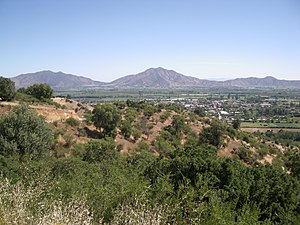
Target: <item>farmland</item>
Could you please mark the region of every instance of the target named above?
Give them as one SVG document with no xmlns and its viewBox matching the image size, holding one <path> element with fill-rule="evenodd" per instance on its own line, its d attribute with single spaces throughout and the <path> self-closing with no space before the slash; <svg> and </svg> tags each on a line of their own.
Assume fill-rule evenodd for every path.
<svg viewBox="0 0 300 225">
<path fill-rule="evenodd" d="M 280 90 L 274 89 L 245 89 L 235 88 L 231 89 L 225 88 L 209 88 L 211 89 L 201 88 L 203 89 L 185 90 L 151 90 L 147 89 L 143 90 L 119 90 L 115 89 L 107 90 L 91 90 L 67 92 L 57 92 L 56 95 L 69 96 L 78 101 L 91 104 L 102 103 L 124 102 L 128 100 L 150 102 L 156 104 L 164 103 L 165 104 L 177 104 L 189 110 L 201 109 L 204 115 L 214 117 L 224 121 L 229 124 L 236 119 L 240 119 L 242 128 L 265 128 L 300 129 L 300 93 L 299 89 L 284 89 Z"/>
</svg>

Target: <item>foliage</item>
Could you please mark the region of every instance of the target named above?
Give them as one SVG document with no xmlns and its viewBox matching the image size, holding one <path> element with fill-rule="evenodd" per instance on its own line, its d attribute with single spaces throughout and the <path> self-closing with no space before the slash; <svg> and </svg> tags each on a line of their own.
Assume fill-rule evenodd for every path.
<svg viewBox="0 0 300 225">
<path fill-rule="evenodd" d="M 118 124 L 120 120 L 120 114 L 116 106 L 111 104 L 106 104 L 100 105 L 102 104 L 97 104 L 94 109 L 93 112 L 93 119 L 94 125 L 98 128 L 102 128 L 105 135 L 111 135 L 115 129 Z"/>
<path fill-rule="evenodd" d="M 17 154 L 21 158 L 25 158 L 36 159 L 48 154 L 52 143 L 53 139 L 52 131 L 48 127 L 43 119 L 36 115 L 35 113 L 28 109 L 26 105 L 20 105 L 15 108 L 13 112 L 5 116 L 0 119 L 0 154 L 7 156 L 11 156 Z"/>
<path fill-rule="evenodd" d="M 220 122 L 216 120 L 214 120 L 211 124 L 211 126 L 203 129 L 201 133 L 200 134 L 200 143 L 206 143 L 214 145 L 214 146 L 219 147 L 223 144 L 224 135 L 225 133 L 225 129 L 224 125 Z"/>
<path fill-rule="evenodd" d="M 79 125 L 80 123 L 81 122 L 72 117 L 70 117 L 66 119 L 66 123 L 71 126 L 74 127 L 80 126 Z"/>
<path fill-rule="evenodd" d="M 130 122 L 126 120 L 122 120 L 124 121 L 121 121 L 120 127 L 121 133 L 125 138 L 129 138 L 133 132 L 131 126 Z"/>
<path fill-rule="evenodd" d="M 102 140 L 92 141 L 91 141 L 86 145 L 85 150 L 85 154 L 83 158 L 84 161 L 93 162 L 100 162 L 104 160 L 112 160 L 117 157 L 117 155 L 115 149 L 115 144 L 113 140 L 111 139 L 106 139 L 108 140 L 100 139 Z"/>
<path fill-rule="evenodd" d="M 52 155 L 38 160 L 20 162 L 17 157 L 7 157 L 0 154 L 0 170 L 3 175 L 0 179 L 0 223 L 39 224 L 53 224 L 57 223 L 66 224 L 204 224 L 299 224 L 300 219 L 299 212 L 300 208 L 299 155 L 298 149 L 290 147 L 284 155 L 281 166 L 263 165 L 254 161 L 250 162 L 257 154 L 243 147 L 234 152 L 240 157 L 221 157 L 217 155 L 218 147 L 222 144 L 224 136 L 230 135 L 243 140 L 255 147 L 266 147 L 254 135 L 245 133 L 225 125 L 219 121 L 213 121 L 199 135 L 185 128 L 186 112 L 174 117 L 173 124 L 162 129 L 151 144 L 142 139 L 138 142 L 137 147 L 127 155 L 118 153 L 113 138 L 107 138 L 91 141 L 85 144 L 75 144 L 71 141 L 69 150 L 74 155 L 67 157 L 56 158 Z M 129 111 L 130 121 L 121 121 L 120 128 L 128 126 L 123 132 L 133 123 L 133 132 L 148 132 L 151 125 L 146 117 L 133 120 L 131 113 L 135 114 L 138 108 L 144 108 L 143 103 L 137 103 L 133 111 L 127 107 L 121 110 L 125 113 Z M 178 138 L 179 134 L 184 133 L 185 142 Z M 56 135 L 62 135 L 66 132 L 57 130 Z M 118 115 L 119 110 L 115 108 Z"/>
<path fill-rule="evenodd" d="M 285 165 L 289 168 L 293 175 L 300 178 L 300 150 L 298 149 L 293 149 L 287 152 L 286 151 L 285 158 Z"/>
<path fill-rule="evenodd" d="M 0 75 L 0 99 L 4 100 L 5 101 L 10 101 L 14 98 L 15 94 L 15 84 L 11 79 L 2 77 Z"/>
<path fill-rule="evenodd" d="M 169 111 L 164 111 L 166 112 L 163 112 L 161 116 L 160 117 L 160 118 L 162 121 L 163 122 L 169 118 L 171 114 Z"/>
<path fill-rule="evenodd" d="M 153 106 L 148 104 L 143 107 L 144 111 L 144 115 L 149 118 L 150 117 L 156 112 L 156 108 Z"/>
<path fill-rule="evenodd" d="M 50 99 L 52 97 L 53 91 L 51 87 L 47 84 L 34 84 L 26 88 L 25 93 L 34 97 L 41 100 L 48 99 Z"/>
<path fill-rule="evenodd" d="M 174 129 L 176 137 L 177 135 L 178 137 L 183 130 L 185 126 L 185 121 L 183 117 L 178 115 L 177 115 L 173 117 L 172 126 Z"/>
<path fill-rule="evenodd" d="M 206 115 L 205 110 L 203 107 L 196 107 L 194 111 L 194 113 L 201 117 L 204 117 Z"/>
<path fill-rule="evenodd" d="M 135 121 L 138 115 L 138 113 L 136 109 L 132 108 L 128 108 L 126 111 L 125 115 L 125 119 L 129 122 L 131 123 Z"/>
<path fill-rule="evenodd" d="M 232 123 L 233 128 L 235 129 L 239 129 L 240 128 L 241 122 L 239 118 L 236 118 Z"/>
<path fill-rule="evenodd" d="M 17 101 L 24 102 L 31 102 L 29 103 L 39 102 L 40 100 L 32 96 L 22 92 L 20 92 L 20 88 L 16 93 L 15 98 Z"/>
</svg>

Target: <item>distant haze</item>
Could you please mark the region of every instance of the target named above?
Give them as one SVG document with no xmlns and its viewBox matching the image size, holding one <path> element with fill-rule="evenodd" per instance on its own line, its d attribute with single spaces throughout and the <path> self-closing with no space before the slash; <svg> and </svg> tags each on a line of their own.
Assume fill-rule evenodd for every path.
<svg viewBox="0 0 300 225">
<path fill-rule="evenodd" d="M 126 74 L 136 74 L 151 67 L 158 67 L 171 68 L 183 74 L 187 74 L 202 79 L 214 79 L 223 80 L 227 78 L 248 77 L 253 76 L 258 77 L 273 76 L 279 79 L 300 79 L 300 0 L 253 0 L 249 1 L 233 0 L 222 1 L 218 0 L 191 0 L 187 1 L 177 0 L 126 1 L 122 0 L 104 1 L 95 0 L 83 1 L 66 0 L 62 1 L 12 0 L 0 0 L 0 75 L 12 77 L 19 74 L 45 70 L 60 71 L 70 74 L 78 74 L 96 80 L 110 82 Z"/>
</svg>

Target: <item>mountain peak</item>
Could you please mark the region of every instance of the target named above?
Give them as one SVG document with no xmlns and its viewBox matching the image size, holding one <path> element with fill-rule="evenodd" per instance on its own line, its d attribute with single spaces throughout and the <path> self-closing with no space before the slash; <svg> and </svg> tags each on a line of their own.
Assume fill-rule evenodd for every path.
<svg viewBox="0 0 300 225">
<path fill-rule="evenodd" d="M 22 74 L 18 76 L 11 78 L 15 83 L 17 89 L 18 88 L 27 87 L 34 84 L 39 83 L 46 83 L 50 85 L 54 90 L 68 90 L 81 88 L 85 87 L 96 86 L 103 84 L 103 82 L 100 82 L 92 80 L 88 78 L 78 76 L 70 74 L 66 74 L 60 71 L 58 72 L 54 72 L 50 70 L 45 70 L 43 71 L 36 72 L 34 73 Z"/>
<path fill-rule="evenodd" d="M 144 71 L 171 71 L 169 70 L 168 70 L 162 67 L 152 67 L 146 70 Z"/>
<path fill-rule="evenodd" d="M 160 88 L 165 89 L 172 88 L 191 87 L 201 83 L 202 81 L 198 78 L 186 76 L 177 72 L 173 70 L 168 70 L 161 67 L 155 68 L 150 68 L 140 73 L 133 75 L 126 76 L 118 79 L 110 83 L 110 85 L 115 87 L 122 88 Z"/>
<path fill-rule="evenodd" d="M 275 77 L 271 76 L 267 76 L 263 79 L 277 80 Z"/>
</svg>

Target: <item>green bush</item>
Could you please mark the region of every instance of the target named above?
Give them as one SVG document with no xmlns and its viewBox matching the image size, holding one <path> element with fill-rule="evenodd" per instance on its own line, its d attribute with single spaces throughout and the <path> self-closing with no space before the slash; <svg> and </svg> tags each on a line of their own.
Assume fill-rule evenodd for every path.
<svg viewBox="0 0 300 225">
<path fill-rule="evenodd" d="M 113 139 L 100 139 L 102 140 L 92 141 L 91 141 L 86 144 L 85 151 L 85 155 L 83 156 L 83 160 L 89 162 L 100 162 L 104 160 L 112 160 L 116 158 L 117 156 L 117 152 L 115 149 L 116 147 Z"/>
<path fill-rule="evenodd" d="M 41 100 L 48 99 L 50 99 L 52 97 L 53 91 L 51 87 L 47 84 L 34 84 L 26 88 L 25 93 L 34 97 Z"/>
<path fill-rule="evenodd" d="M 35 114 L 35 113 L 28 109 L 26 105 L 20 105 L 15 108 L 11 113 L 1 118 L 0 119 L 0 154 L 7 156 L 11 156 L 17 154 L 21 158 L 25 158 L 36 159 L 48 154 L 52 143 L 53 143 L 53 135 L 51 129 L 47 125 L 43 119 Z"/>
<path fill-rule="evenodd" d="M 7 101 L 12 101 L 15 96 L 15 83 L 11 80 L 9 78 L 5 78 L 0 76 L 0 99 Z"/>
<path fill-rule="evenodd" d="M 71 126 L 74 127 L 80 126 L 79 125 L 80 123 L 81 122 L 72 117 L 70 117 L 66 119 L 66 123 Z"/>
<path fill-rule="evenodd" d="M 121 118 L 120 113 L 116 106 L 111 104 L 106 104 L 100 105 L 102 104 L 97 104 L 94 109 L 93 112 L 93 121 L 95 126 L 100 129 L 104 129 L 103 130 L 102 134 L 107 135 L 112 137 L 116 135 L 115 130 Z"/>
<path fill-rule="evenodd" d="M 122 120 L 124 121 L 121 121 L 120 127 L 121 133 L 125 138 L 129 138 L 133 132 L 131 126 L 130 122 L 126 120 Z"/>
</svg>

